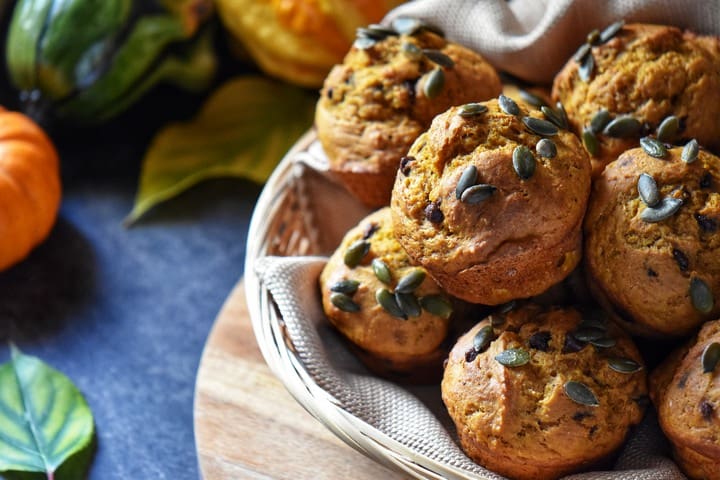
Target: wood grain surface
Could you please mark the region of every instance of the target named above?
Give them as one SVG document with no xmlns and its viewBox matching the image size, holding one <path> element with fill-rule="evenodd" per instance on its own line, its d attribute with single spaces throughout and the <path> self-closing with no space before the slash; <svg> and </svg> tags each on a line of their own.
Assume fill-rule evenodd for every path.
<svg viewBox="0 0 720 480">
<path fill-rule="evenodd" d="M 207 480 L 228 479 L 315 479 L 394 480 L 403 478 L 357 452 L 338 439 L 299 405 L 290 395 L 267 367 L 256 343 L 246 307 L 244 285 L 240 281 L 229 296 L 217 318 L 210 334 L 201 360 L 196 383 L 194 418 L 196 446 L 202 477 Z"/>
</svg>

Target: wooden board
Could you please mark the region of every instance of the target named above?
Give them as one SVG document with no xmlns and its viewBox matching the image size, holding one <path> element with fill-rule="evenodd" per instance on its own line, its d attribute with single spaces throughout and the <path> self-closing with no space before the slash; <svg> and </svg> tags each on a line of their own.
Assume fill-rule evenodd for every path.
<svg viewBox="0 0 720 480">
<path fill-rule="evenodd" d="M 241 281 L 231 293 L 216 320 L 207 342 L 200 364 L 196 384 L 194 412 L 195 439 L 201 474 L 206 480 L 229 479 L 329 479 L 350 478 L 358 480 L 383 479 L 393 480 L 402 478 L 349 447 L 327 430 L 295 401 L 271 372 L 265 363 L 257 346 L 246 307 L 244 286 Z"/>
</svg>

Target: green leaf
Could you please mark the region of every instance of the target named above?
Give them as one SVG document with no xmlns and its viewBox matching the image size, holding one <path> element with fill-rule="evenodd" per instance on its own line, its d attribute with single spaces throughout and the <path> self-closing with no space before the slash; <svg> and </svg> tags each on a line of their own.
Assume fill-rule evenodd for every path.
<svg viewBox="0 0 720 480">
<path fill-rule="evenodd" d="M 49 480 L 76 479 L 84 478 L 90 458 L 94 436 L 94 423 L 91 411 L 82 395 L 67 377 L 36 358 L 24 355 L 15 347 L 11 346 L 11 361 L 0 367 L 0 475 L 9 478 L 37 478 L 32 473 L 40 474 Z"/>
<path fill-rule="evenodd" d="M 223 177 L 242 177 L 261 183 L 265 181 L 285 153 L 302 134 L 311 127 L 316 97 L 305 90 L 259 76 L 243 76 L 230 80 L 213 93 L 198 116 L 192 122 L 167 126 L 155 137 L 144 159 L 138 191 L 133 209 L 125 221 L 130 225 L 154 206 L 179 194 L 202 180 Z"/>
</svg>

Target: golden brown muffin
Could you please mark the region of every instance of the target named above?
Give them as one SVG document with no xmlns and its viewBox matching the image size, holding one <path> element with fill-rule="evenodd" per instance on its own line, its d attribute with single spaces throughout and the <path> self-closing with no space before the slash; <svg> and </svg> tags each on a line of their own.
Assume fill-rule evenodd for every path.
<svg viewBox="0 0 720 480">
<path fill-rule="evenodd" d="M 470 302 L 494 305 L 539 294 L 568 275 L 578 263 L 581 255 L 581 225 L 590 189 L 590 165 L 585 151 L 575 135 L 543 120 L 540 111 L 529 112 L 525 106 L 512 103 L 518 114 L 504 113 L 496 99 L 480 104 L 471 104 L 452 108 L 435 118 L 430 129 L 418 138 L 408 153 L 408 162 L 398 171 L 391 202 L 396 237 L 411 257 L 428 271 L 449 294 Z M 544 136 L 530 130 L 525 123 L 552 130 L 553 134 Z"/>
<path fill-rule="evenodd" d="M 720 320 L 704 323 L 696 339 L 676 351 L 662 364 L 653 373 L 650 380 L 651 398 L 657 409 L 660 424 L 664 432 L 672 443 L 676 460 L 687 475 L 693 479 L 720 480 L 720 387 L 720 366 L 717 361 L 720 356 Z M 717 346 L 708 348 L 712 343 Z"/>
<path fill-rule="evenodd" d="M 626 328 L 636 334 L 670 336 L 689 334 L 703 322 L 720 315 L 720 302 L 713 300 L 720 292 L 720 192 L 720 158 L 701 150 L 694 162 L 688 163 L 682 160 L 683 147 L 668 149 L 664 158 L 655 158 L 640 148 L 629 150 L 609 165 L 594 183 L 585 222 L 585 262 L 591 288 L 599 301 L 618 316 Z M 646 194 L 653 193 L 658 204 L 652 209 L 640 197 L 638 187 L 642 183 Z"/>
<path fill-rule="evenodd" d="M 678 120 L 678 131 L 673 135 L 671 126 L 666 132 L 668 141 L 678 140 L 680 144 L 692 138 L 713 150 L 720 149 L 720 39 L 716 37 L 703 37 L 674 27 L 642 24 L 631 24 L 623 27 L 605 43 L 596 36 L 592 49 L 588 43 L 565 66 L 555 79 L 553 87 L 553 99 L 563 103 L 573 129 L 580 136 L 584 130 L 592 130 L 586 143 L 591 151 L 594 137 L 597 142 L 597 153 L 590 158 L 593 164 L 593 177 L 599 175 L 606 164 L 616 159 L 623 151 L 637 146 L 640 136 L 655 131 L 666 118 L 673 116 Z M 612 128 L 608 124 L 609 120 L 617 120 Z M 593 121 L 601 110 L 605 112 Z"/>
<path fill-rule="evenodd" d="M 359 355 L 369 368 L 383 375 L 406 374 L 418 374 L 408 380 L 430 379 L 433 368 L 438 374 L 447 350 L 440 347 L 447 334 L 452 306 L 438 286 L 421 267 L 416 267 L 394 238 L 389 209 L 386 207 L 369 215 L 347 233 L 339 247 L 331 257 L 320 276 L 320 285 L 324 310 L 333 325 L 353 344 L 359 348 Z"/>
<path fill-rule="evenodd" d="M 621 446 L 631 427 L 639 423 L 643 415 L 643 400 L 647 395 L 646 376 L 640 355 L 630 338 L 609 322 L 573 309 L 544 308 L 527 304 L 502 316 L 493 315 L 485 319 L 458 340 L 451 352 L 442 381 L 442 398 L 456 426 L 462 448 L 475 461 L 494 472 L 516 479 L 552 479 L 583 469 L 592 468 Z"/>
<path fill-rule="evenodd" d="M 329 159 L 329 167 L 339 181 L 369 207 L 388 205 L 395 175 L 401 160 L 416 137 L 428 127 L 433 117 L 453 105 L 488 99 L 501 93 L 501 83 L 495 70 L 478 54 L 428 30 L 421 29 L 412 35 L 380 34 L 381 38 L 364 48 L 353 47 L 342 64 L 334 67 L 325 81 L 317 107 L 315 120 L 318 136 Z M 360 37 L 357 43 L 369 37 Z"/>
</svg>

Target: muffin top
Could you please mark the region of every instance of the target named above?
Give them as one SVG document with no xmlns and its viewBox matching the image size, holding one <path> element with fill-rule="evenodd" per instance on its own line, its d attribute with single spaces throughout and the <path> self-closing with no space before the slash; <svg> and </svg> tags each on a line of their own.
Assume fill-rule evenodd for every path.
<svg viewBox="0 0 720 480">
<path fill-rule="evenodd" d="M 616 161 L 609 164 L 594 184 L 585 223 L 586 244 L 585 259 L 594 284 L 613 305 L 616 313 L 639 333 L 658 333 L 666 335 L 687 335 L 701 323 L 720 315 L 720 302 L 714 300 L 720 293 L 720 192 L 720 158 L 700 149 L 694 162 L 688 163 L 682 159 L 684 148 L 667 149 L 662 158 L 657 158 L 638 148 L 627 151 Z M 643 189 L 645 197 L 651 196 L 650 203 L 658 202 L 653 209 L 639 195 L 639 189 Z"/>
</svg>

